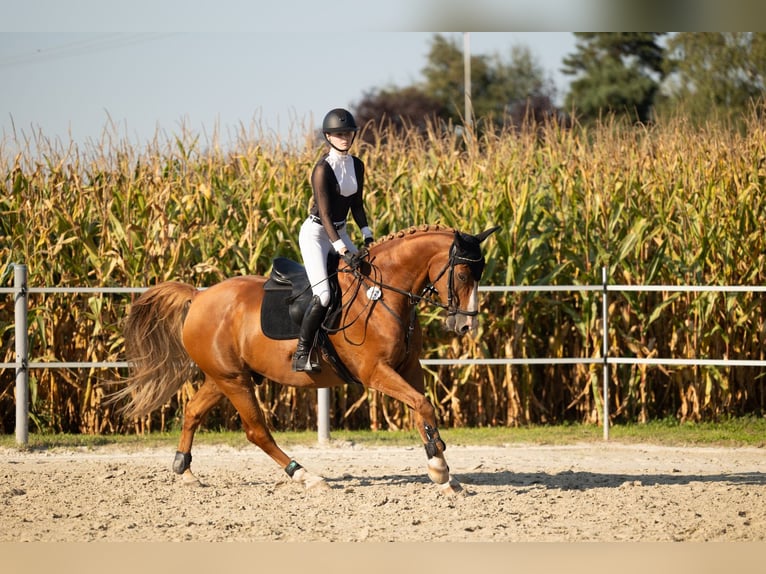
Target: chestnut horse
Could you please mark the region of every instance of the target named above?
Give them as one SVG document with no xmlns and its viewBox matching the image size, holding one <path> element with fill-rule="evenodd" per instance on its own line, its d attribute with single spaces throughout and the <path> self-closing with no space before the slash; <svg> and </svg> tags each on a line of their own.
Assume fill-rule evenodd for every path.
<svg viewBox="0 0 766 574">
<path fill-rule="evenodd" d="M 307 487 L 329 488 L 323 478 L 304 469 L 278 446 L 268 429 L 253 386 L 264 378 L 281 384 L 309 389 L 337 386 L 349 382 L 323 354 L 320 372 L 293 372 L 290 359 L 296 345 L 295 338 L 272 338 L 264 334 L 261 321 L 267 276 L 242 276 L 227 279 L 203 291 L 179 282 L 165 282 L 152 287 L 133 303 L 124 330 L 126 352 L 131 371 L 126 386 L 115 394 L 114 400 L 129 399 L 123 410 L 128 416 L 142 416 L 163 405 L 201 369 L 205 380 L 185 408 L 182 431 L 173 468 L 187 482 L 198 483 L 190 468 L 193 437 L 204 416 L 223 396 L 229 399 L 240 415 L 247 438 L 270 456 L 293 480 Z M 433 304 L 447 311 L 446 327 L 461 335 L 477 327 L 478 284 L 484 264 L 480 243 L 498 228 L 489 229 L 476 236 L 435 225 L 398 232 L 371 245 L 362 264 L 357 270 L 342 265 L 336 274 L 342 297 L 340 327 L 327 329 L 327 337 L 350 378 L 399 401 L 411 408 L 427 454 L 427 475 L 446 492 L 459 492 L 462 487 L 450 473 L 444 457 L 445 444 L 438 431 L 434 408 L 424 395 L 424 376 L 420 361 L 422 335 L 416 312 L 419 303 Z"/>
</svg>

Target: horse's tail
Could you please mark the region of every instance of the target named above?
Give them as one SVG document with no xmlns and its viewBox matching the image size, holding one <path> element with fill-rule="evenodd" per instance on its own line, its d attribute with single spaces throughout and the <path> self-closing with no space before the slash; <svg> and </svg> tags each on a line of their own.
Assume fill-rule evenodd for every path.
<svg viewBox="0 0 766 574">
<path fill-rule="evenodd" d="M 129 417 L 146 415 L 169 401 L 183 384 L 195 376 L 196 367 L 182 345 L 182 328 L 190 304 L 198 292 L 196 288 L 180 282 L 164 282 L 150 288 L 133 303 L 124 327 L 125 352 L 130 371 L 125 387 L 113 395 L 114 401 L 126 398 L 130 401 L 122 408 L 122 412 Z"/>
</svg>

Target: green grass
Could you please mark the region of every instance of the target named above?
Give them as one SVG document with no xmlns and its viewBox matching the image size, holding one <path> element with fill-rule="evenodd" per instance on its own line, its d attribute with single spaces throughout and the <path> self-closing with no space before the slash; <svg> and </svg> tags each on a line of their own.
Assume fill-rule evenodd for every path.
<svg viewBox="0 0 766 574">
<path fill-rule="evenodd" d="M 745 417 L 710 423 L 680 423 L 671 419 L 641 424 L 614 425 L 610 430 L 609 442 L 628 444 L 648 444 L 674 446 L 737 446 L 766 447 L 766 417 Z M 448 445 L 477 446 L 500 446 L 516 444 L 563 445 L 604 441 L 602 427 L 593 425 L 569 424 L 554 426 L 532 426 L 517 428 L 461 428 L 445 429 L 440 432 Z M 125 435 L 30 434 L 28 448 L 39 449 L 81 447 L 90 448 L 113 446 L 136 449 L 157 447 L 174 449 L 181 433 L 175 431 L 166 433 L 153 433 L 147 436 Z M 372 447 L 419 445 L 420 440 L 416 431 L 353 431 L 333 430 L 330 441 Z M 243 432 L 229 432 L 199 431 L 195 437 L 195 444 L 221 444 L 239 448 L 249 447 Z M 274 432 L 277 442 L 284 447 L 317 444 L 316 432 Z M 16 447 L 15 435 L 0 435 L 0 447 Z"/>
</svg>

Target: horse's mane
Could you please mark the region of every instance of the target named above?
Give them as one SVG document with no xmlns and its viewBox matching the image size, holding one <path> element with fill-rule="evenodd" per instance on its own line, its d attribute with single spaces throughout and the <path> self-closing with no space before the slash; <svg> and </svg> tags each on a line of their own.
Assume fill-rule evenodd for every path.
<svg viewBox="0 0 766 574">
<path fill-rule="evenodd" d="M 420 233 L 424 233 L 440 231 L 444 231 L 455 232 L 452 228 L 439 224 L 424 224 L 417 226 L 412 226 L 408 228 L 394 232 L 377 240 L 373 245 L 381 244 L 393 240 Z"/>
</svg>

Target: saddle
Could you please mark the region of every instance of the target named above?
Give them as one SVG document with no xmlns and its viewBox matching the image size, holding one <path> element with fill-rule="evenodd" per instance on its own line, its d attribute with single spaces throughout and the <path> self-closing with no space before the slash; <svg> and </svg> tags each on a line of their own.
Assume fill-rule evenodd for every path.
<svg viewBox="0 0 766 574">
<path fill-rule="evenodd" d="M 261 330 L 267 337 L 278 340 L 297 339 L 303 317 L 313 295 L 304 265 L 284 257 L 278 257 L 272 260 L 272 270 L 264 286 L 264 298 L 261 308 Z M 316 346 L 340 377 L 348 382 L 360 383 L 348 370 L 342 362 L 328 336 L 327 329 L 338 329 L 341 315 L 341 291 L 337 279 L 337 270 L 340 257 L 332 252 L 328 257 L 327 266 L 331 292 L 331 301 L 324 322 L 318 333 Z"/>
<path fill-rule="evenodd" d="M 303 317 L 313 295 L 304 265 L 284 257 L 276 257 L 272 262 L 272 269 L 268 279 L 264 285 L 264 300 L 261 311 L 261 327 L 264 334 L 270 338 L 279 340 L 297 338 Z M 339 259 L 337 255 L 331 253 L 327 261 L 331 295 L 331 301 L 323 327 L 330 326 L 335 328 L 338 319 L 336 310 L 339 308 L 340 292 L 336 273 Z"/>
</svg>

